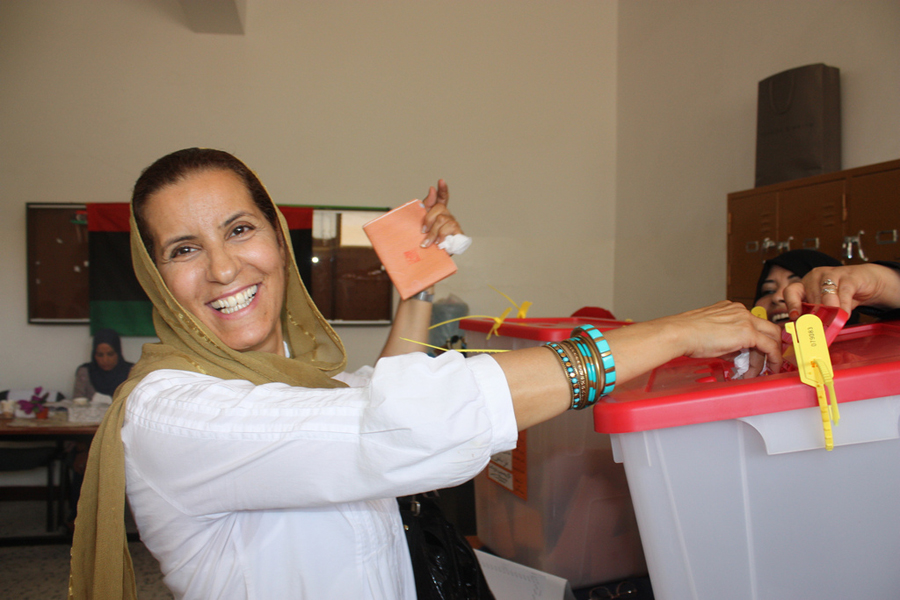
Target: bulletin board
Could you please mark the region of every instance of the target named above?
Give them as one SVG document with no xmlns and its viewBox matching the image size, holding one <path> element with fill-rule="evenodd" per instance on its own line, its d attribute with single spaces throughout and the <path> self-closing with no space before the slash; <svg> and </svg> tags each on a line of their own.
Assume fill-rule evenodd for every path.
<svg viewBox="0 0 900 600">
<path fill-rule="evenodd" d="M 89 323 L 88 252 L 88 239 L 86 206 L 82 204 L 27 203 L 26 208 L 27 246 L 27 263 L 28 323 L 82 324 Z"/>
<path fill-rule="evenodd" d="M 334 324 L 391 324 L 393 286 L 361 229 L 363 223 L 386 212 L 386 208 L 339 207 L 314 207 L 311 239 L 305 241 L 292 233 L 292 241 L 301 275 L 314 300 L 327 320 Z M 91 306 L 89 266 L 90 255 L 86 205 L 71 203 L 28 203 L 26 207 L 27 236 L 28 322 L 36 324 L 90 324 Z"/>
</svg>

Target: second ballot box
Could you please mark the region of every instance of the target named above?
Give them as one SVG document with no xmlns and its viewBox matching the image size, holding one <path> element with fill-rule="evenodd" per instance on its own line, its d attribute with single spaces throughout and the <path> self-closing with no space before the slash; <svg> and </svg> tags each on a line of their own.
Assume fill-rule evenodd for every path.
<svg viewBox="0 0 900 600">
<path fill-rule="evenodd" d="M 594 432 L 590 410 L 569 412 L 521 432 L 517 449 L 493 457 L 486 470 L 475 478 L 477 537 L 491 551 L 504 558 L 567 579 L 575 588 L 647 574 L 646 567 L 624 469 L 613 460 L 610 436 Z M 493 333 L 494 319 L 468 318 L 460 322 L 469 349 L 521 349 L 568 338 L 573 328 L 589 323 L 603 331 L 626 325 L 616 320 L 579 317 L 540 319 L 508 319 Z"/>
</svg>

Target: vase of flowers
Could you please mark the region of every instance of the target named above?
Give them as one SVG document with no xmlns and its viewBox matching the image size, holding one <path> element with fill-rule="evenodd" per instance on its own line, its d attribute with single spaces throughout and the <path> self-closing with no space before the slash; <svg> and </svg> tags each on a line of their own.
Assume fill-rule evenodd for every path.
<svg viewBox="0 0 900 600">
<path fill-rule="evenodd" d="M 45 419 L 48 417 L 49 411 L 45 404 L 50 392 L 43 392 L 43 388 L 40 386 L 35 388 L 30 399 L 17 401 L 18 406 L 16 409 L 16 417 L 21 418 L 32 418 Z"/>
</svg>

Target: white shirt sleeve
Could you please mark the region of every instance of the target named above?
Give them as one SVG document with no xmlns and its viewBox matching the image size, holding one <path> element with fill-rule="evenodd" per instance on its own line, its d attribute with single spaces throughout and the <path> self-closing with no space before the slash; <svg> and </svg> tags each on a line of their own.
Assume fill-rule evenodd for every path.
<svg viewBox="0 0 900 600">
<path fill-rule="evenodd" d="M 301 508 L 410 494 L 455 485 L 474 477 L 485 465 L 492 454 L 515 447 L 517 432 L 510 394 L 503 372 L 494 360 L 484 355 L 467 359 L 452 351 L 434 359 L 419 353 L 381 359 L 372 372 L 355 381 L 363 386 L 334 389 L 298 388 L 279 383 L 256 386 L 247 381 L 219 379 L 190 372 L 163 370 L 148 375 L 129 395 L 122 434 L 128 463 L 150 487 L 186 514 L 200 515 L 239 510 Z"/>
</svg>

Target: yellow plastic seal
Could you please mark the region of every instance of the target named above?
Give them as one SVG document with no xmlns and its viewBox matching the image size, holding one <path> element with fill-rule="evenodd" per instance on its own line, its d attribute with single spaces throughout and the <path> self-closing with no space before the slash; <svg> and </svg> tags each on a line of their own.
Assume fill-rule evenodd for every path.
<svg viewBox="0 0 900 600">
<path fill-rule="evenodd" d="M 791 335 L 794 351 L 797 358 L 797 366 L 800 378 L 803 383 L 815 388 L 821 413 L 826 450 L 832 450 L 834 446 L 833 441 L 832 424 L 838 425 L 840 417 L 833 382 L 833 370 L 823 325 L 820 318 L 812 314 L 800 315 L 795 323 L 786 323 L 786 331 Z M 831 401 L 829 405 L 828 396 Z"/>
</svg>

